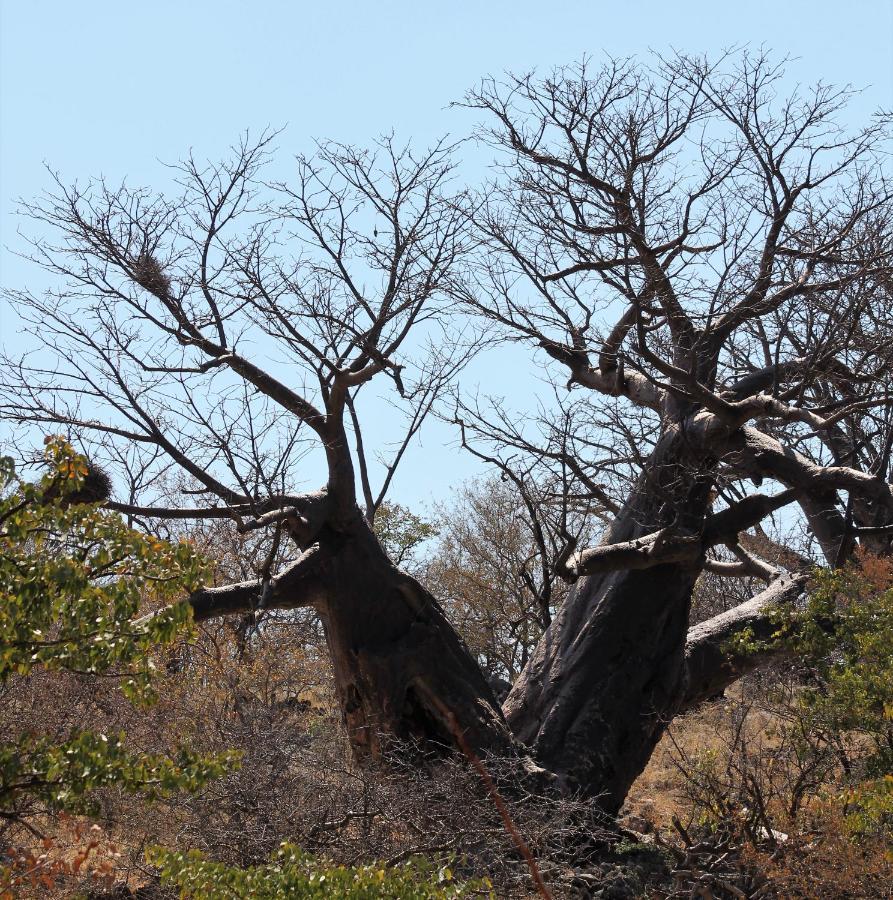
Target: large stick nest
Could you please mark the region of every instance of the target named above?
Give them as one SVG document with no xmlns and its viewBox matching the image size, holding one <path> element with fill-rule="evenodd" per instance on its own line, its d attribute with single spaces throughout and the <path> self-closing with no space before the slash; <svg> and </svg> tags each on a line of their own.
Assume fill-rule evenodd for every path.
<svg viewBox="0 0 893 900">
<path fill-rule="evenodd" d="M 165 273 L 161 265 L 154 256 L 147 252 L 142 252 L 133 263 L 131 267 L 132 276 L 137 283 L 146 290 L 157 296 L 166 296 L 169 292 L 171 284 L 170 279 Z"/>
</svg>

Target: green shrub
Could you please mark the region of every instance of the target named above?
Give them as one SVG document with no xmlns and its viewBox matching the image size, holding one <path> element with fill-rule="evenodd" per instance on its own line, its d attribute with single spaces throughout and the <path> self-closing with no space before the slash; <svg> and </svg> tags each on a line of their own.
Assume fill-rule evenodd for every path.
<svg viewBox="0 0 893 900">
<path fill-rule="evenodd" d="M 117 678 L 127 698 L 140 703 L 152 702 L 153 650 L 181 639 L 191 626 L 189 604 L 172 602 L 200 583 L 205 566 L 188 543 L 173 545 L 152 539 L 127 527 L 118 514 L 102 509 L 99 504 L 78 502 L 89 474 L 87 463 L 65 441 L 53 438 L 46 443 L 47 474 L 34 484 L 17 477 L 12 459 L 0 457 L 0 683 L 13 690 L 12 680 L 40 668 Z M 99 787 L 117 786 L 152 798 L 181 789 L 196 790 L 236 761 L 231 754 L 203 756 L 185 749 L 172 756 L 127 751 L 123 734 L 108 735 L 78 729 L 62 741 L 35 733 L 21 734 L 14 743 L 0 744 L 0 818 L 29 828 L 27 819 L 39 811 L 89 813 L 95 809 L 94 794 Z M 151 593 L 164 611 L 135 622 L 141 600 Z"/>
<path fill-rule="evenodd" d="M 455 881 L 450 868 L 433 866 L 422 861 L 414 861 L 392 867 L 373 865 L 351 867 L 335 866 L 303 852 L 293 845 L 283 844 L 268 864 L 240 869 L 211 861 L 197 851 L 183 853 L 157 848 L 148 853 L 149 861 L 160 868 L 163 882 L 179 888 L 181 897 L 205 900 L 235 900 L 240 897 L 255 900 L 285 900 L 289 898 L 338 898 L 342 900 L 446 900 L 489 892 L 489 885 L 481 882 L 463 883 Z"/>
<path fill-rule="evenodd" d="M 850 823 L 858 831 L 880 827 L 893 839 L 893 566 L 889 560 L 866 556 L 857 564 L 832 572 L 819 572 L 804 612 L 789 614 L 784 626 L 785 638 L 810 673 L 807 683 L 798 698 L 813 733 L 844 737 L 847 750 L 843 796 Z"/>
<path fill-rule="evenodd" d="M 834 804 L 853 834 L 893 841 L 893 561 L 865 554 L 845 568 L 815 572 L 805 605 L 774 610 L 775 633 L 769 642 L 756 641 L 751 633 L 738 637 L 735 650 L 786 649 L 795 664 L 796 678 L 780 679 L 763 687 L 760 698 L 735 704 L 726 752 L 708 751 L 686 758 L 684 768 L 697 808 L 708 818 L 728 819 L 732 811 L 744 810 L 749 832 L 764 833 L 775 822 L 785 829 L 797 827 L 797 820 L 815 798 L 821 805 Z M 757 727 L 750 723 L 753 711 L 770 724 Z"/>
</svg>

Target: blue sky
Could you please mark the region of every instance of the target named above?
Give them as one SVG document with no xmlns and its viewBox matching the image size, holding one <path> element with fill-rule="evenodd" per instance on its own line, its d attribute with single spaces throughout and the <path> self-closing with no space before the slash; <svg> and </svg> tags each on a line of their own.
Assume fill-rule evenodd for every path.
<svg viewBox="0 0 893 900">
<path fill-rule="evenodd" d="M 826 80 L 865 88 L 848 112 L 855 124 L 879 107 L 893 108 L 893 3 L 888 0 L 747 2 L 739 4 L 695 2 L 512 2 L 315 2 L 204 0 L 143 3 L 0 0 L 0 285 L 13 288 L 35 283 L 36 273 L 13 254 L 21 245 L 14 213 L 16 198 L 34 196 L 49 185 L 44 161 L 69 181 L 98 174 L 162 188 L 169 176 L 161 163 L 174 161 L 192 147 L 198 156 L 217 157 L 246 128 L 287 125 L 278 145 L 284 175 L 289 155 L 310 150 L 315 136 L 362 143 L 389 129 L 424 143 L 444 133 L 465 134 L 471 124 L 467 113 L 446 108 L 482 76 L 507 70 L 545 69 L 589 55 L 636 55 L 651 49 L 714 52 L 731 45 L 762 45 L 795 58 L 789 68 L 789 84 Z M 412 503 L 446 495 L 450 486 L 477 468 L 448 442 L 449 433 L 435 427 L 425 437 L 425 452 L 411 455 L 395 486 L 397 498 Z M 506 368 L 522 360 L 518 354 L 486 362 L 476 372 L 502 375 L 498 382 L 509 384 Z M 0 326 L 6 347 L 16 346 L 15 314 L 2 308 Z M 527 397 L 512 397 L 522 407 Z"/>
</svg>

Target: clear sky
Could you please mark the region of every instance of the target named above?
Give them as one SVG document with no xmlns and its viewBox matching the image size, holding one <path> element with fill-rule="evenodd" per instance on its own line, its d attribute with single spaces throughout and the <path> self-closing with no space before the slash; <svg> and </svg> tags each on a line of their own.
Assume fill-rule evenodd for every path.
<svg viewBox="0 0 893 900">
<path fill-rule="evenodd" d="M 893 2 L 889 0 L 752 0 L 736 3 L 687 0 L 639 0 L 635 2 L 532 2 L 528 0 L 434 3 L 380 0 L 376 3 L 262 0 L 250 4 L 233 0 L 158 0 L 148 3 L 96 0 L 0 0 L 0 285 L 21 288 L 37 277 L 13 252 L 21 246 L 14 209 L 16 198 L 34 196 L 49 185 L 44 161 L 69 181 L 95 174 L 160 187 L 168 176 L 159 161 L 172 162 L 192 147 L 199 157 L 219 157 L 241 130 L 287 125 L 279 142 L 282 166 L 293 153 L 310 151 L 314 136 L 362 143 L 388 130 L 425 142 L 446 132 L 467 133 L 469 115 L 446 107 L 485 74 L 547 68 L 588 56 L 643 54 L 649 49 L 715 53 L 732 45 L 760 45 L 796 58 L 789 67 L 789 83 L 846 82 L 866 89 L 849 111 L 855 124 L 879 107 L 893 108 Z M 449 486 L 477 469 L 448 442 L 449 434 L 437 427 L 425 437 L 425 452 L 411 455 L 395 486 L 397 498 L 412 503 L 446 495 Z M 7 309 L 0 311 L 3 343 L 15 346 L 15 316 Z M 486 362 L 495 371 L 520 357 Z"/>
</svg>

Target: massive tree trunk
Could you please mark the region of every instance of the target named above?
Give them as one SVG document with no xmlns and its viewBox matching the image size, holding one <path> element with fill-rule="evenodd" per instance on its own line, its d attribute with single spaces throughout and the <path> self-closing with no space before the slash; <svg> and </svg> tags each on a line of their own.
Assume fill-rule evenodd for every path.
<svg viewBox="0 0 893 900">
<path fill-rule="evenodd" d="M 697 574 L 680 565 L 666 565 L 639 572 L 621 572 L 586 578 L 571 595 L 507 699 L 504 707 L 510 726 L 519 739 L 530 746 L 538 761 L 562 778 L 566 789 L 596 797 L 605 812 L 617 812 L 631 785 L 643 769 L 682 696 L 684 651 L 691 592 Z"/>
<path fill-rule="evenodd" d="M 326 532 L 320 536 L 320 548 L 325 558 L 326 601 L 318 606 L 332 660 L 336 686 L 351 747 L 359 760 L 379 758 L 393 741 L 413 742 L 426 751 L 454 746 L 453 730 L 458 723 L 471 747 L 505 752 L 513 743 L 501 711 L 483 673 L 433 597 L 417 581 L 394 566 L 365 522 L 361 521 L 347 533 Z"/>
<path fill-rule="evenodd" d="M 684 657 L 692 591 L 700 569 L 699 561 L 620 570 L 581 579 L 547 631 L 504 704 L 507 719 L 516 737 L 530 748 L 538 762 L 557 775 L 564 789 L 593 797 L 606 812 L 616 813 L 682 700 L 685 689 Z M 605 536 L 603 544 L 627 541 L 669 525 L 698 527 L 708 506 L 709 462 L 696 457 L 679 433 L 668 433 L 658 445 L 633 494 Z"/>
<path fill-rule="evenodd" d="M 413 745 L 422 753 L 441 753 L 456 745 L 456 729 L 461 728 L 466 745 L 477 751 L 511 752 L 515 743 L 492 689 L 470 651 L 449 622 L 436 600 L 414 579 L 393 564 L 358 509 L 353 516 L 343 517 L 337 528 L 327 522 L 313 532 L 314 542 L 275 577 L 196 591 L 190 600 L 196 622 L 223 615 L 251 612 L 261 608 L 290 609 L 313 606 L 323 623 L 338 697 L 349 742 L 356 758 L 361 762 L 378 760 L 397 746 Z M 307 545 L 299 529 L 292 535 L 300 546 Z"/>
</svg>

